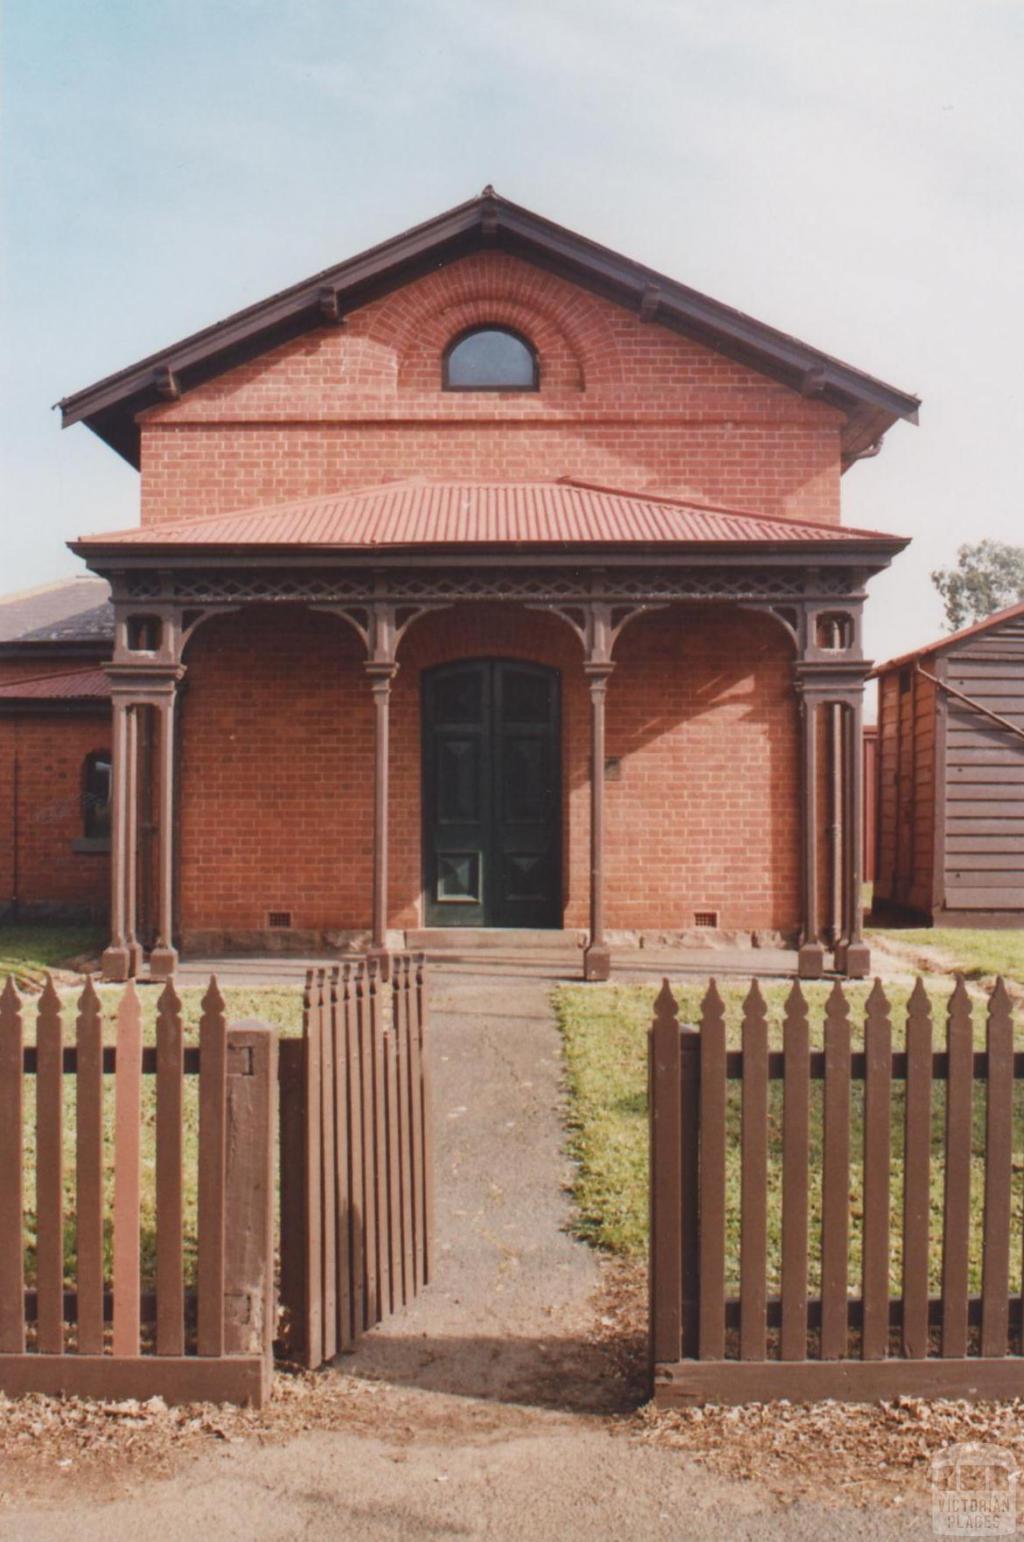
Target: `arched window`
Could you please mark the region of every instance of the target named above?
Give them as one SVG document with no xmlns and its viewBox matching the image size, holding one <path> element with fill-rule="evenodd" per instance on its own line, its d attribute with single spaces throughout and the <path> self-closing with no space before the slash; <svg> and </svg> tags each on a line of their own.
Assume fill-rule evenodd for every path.
<svg viewBox="0 0 1024 1542">
<path fill-rule="evenodd" d="M 539 389 L 539 372 L 537 356 L 528 342 L 515 332 L 501 327 L 481 326 L 461 335 L 447 348 L 443 363 L 443 387 L 448 390 L 480 391 L 485 390 L 531 391 Z"/>
<path fill-rule="evenodd" d="M 83 766 L 82 787 L 82 825 L 84 837 L 88 840 L 109 840 L 111 829 L 111 792 L 112 770 L 110 751 L 102 750 L 91 752 L 86 758 Z"/>
</svg>

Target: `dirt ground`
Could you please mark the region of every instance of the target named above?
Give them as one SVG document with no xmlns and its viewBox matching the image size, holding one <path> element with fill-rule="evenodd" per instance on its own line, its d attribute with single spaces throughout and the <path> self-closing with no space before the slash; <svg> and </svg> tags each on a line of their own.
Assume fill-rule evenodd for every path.
<svg viewBox="0 0 1024 1542">
<path fill-rule="evenodd" d="M 885 1408 L 709 1410 L 655 1418 L 641 1403 L 646 1287 L 637 1268 L 606 1264 L 569 1234 L 568 1171 L 562 1149 L 560 1051 L 549 1003 L 552 966 L 540 961 L 527 971 L 452 965 L 434 974 L 432 1025 L 437 1174 L 437 1262 L 434 1281 L 411 1312 L 368 1335 L 356 1353 L 317 1375 L 281 1373 L 265 1411 L 27 1400 L 0 1406 L 0 1538 L 22 1542 L 163 1539 L 432 1538 L 911 1538 L 931 1536 L 927 1483 L 930 1455 L 956 1439 L 988 1439 L 1012 1447 L 1024 1462 L 1024 1421 L 1019 1406 L 981 1409 L 907 1402 Z"/>
</svg>

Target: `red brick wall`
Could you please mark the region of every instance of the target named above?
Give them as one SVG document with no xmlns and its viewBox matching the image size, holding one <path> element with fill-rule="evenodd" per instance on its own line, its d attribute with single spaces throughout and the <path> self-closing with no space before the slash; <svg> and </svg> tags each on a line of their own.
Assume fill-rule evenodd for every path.
<svg viewBox="0 0 1024 1542">
<path fill-rule="evenodd" d="M 312 612 L 277 612 L 255 608 L 238 616 L 211 621 L 197 631 L 185 655 L 188 672 L 181 705 L 179 915 L 184 932 L 263 930 L 268 909 L 292 910 L 295 929 L 362 925 L 367 915 L 371 866 L 373 733 L 372 702 L 361 660 L 363 652 L 359 637 L 341 621 Z"/>
<path fill-rule="evenodd" d="M 720 928 L 796 930 L 799 912 L 798 712 L 793 688 L 791 646 L 780 628 L 765 617 L 721 610 L 657 614 L 626 629 L 616 649 L 617 667 L 608 688 L 608 754 L 623 756 L 622 781 L 607 784 L 609 926 L 684 929 L 693 925 L 695 910 L 717 910 Z"/>
<path fill-rule="evenodd" d="M 320 328 L 142 415 L 142 520 L 148 525 L 411 476 L 439 478 L 544 479 L 567 475 L 633 488 L 650 488 L 798 518 L 839 521 L 839 414 L 703 347 L 504 253 L 469 256 L 351 314 L 340 328 Z M 467 326 L 481 321 L 513 325 L 533 339 L 540 358 L 541 388 L 537 393 L 442 393 L 439 384 L 444 345 Z"/>
<path fill-rule="evenodd" d="M 297 930 L 366 927 L 370 910 L 372 809 L 372 703 L 356 636 L 327 616 L 256 609 L 200 627 L 190 650 L 182 723 L 181 922 L 186 933 L 262 930 L 268 909 L 290 909 Z M 788 643 L 775 624 L 753 614 L 708 610 L 664 613 L 641 619 L 620 638 L 617 670 L 609 685 L 607 754 L 622 758 L 622 779 L 608 783 L 608 926 L 625 929 L 686 929 L 695 910 L 715 909 L 722 928 L 792 930 L 798 908 L 797 726 Z M 398 928 L 420 923 L 420 674 L 424 668 L 463 657 L 520 657 L 557 667 L 562 675 L 565 925 L 586 926 L 588 912 L 589 708 L 578 642 L 563 622 L 510 607 L 465 607 L 420 620 L 405 637 L 392 703 L 390 922 Z"/>
<path fill-rule="evenodd" d="M 16 896 L 25 914 L 53 912 L 99 919 L 107 915 L 109 903 L 109 858 L 104 854 L 72 852 L 72 841 L 82 835 L 81 795 L 83 763 L 89 752 L 109 749 L 111 740 L 109 711 L 101 710 L 87 715 L 51 713 L 26 715 L 0 714 L 0 913 L 5 913 Z"/>
</svg>

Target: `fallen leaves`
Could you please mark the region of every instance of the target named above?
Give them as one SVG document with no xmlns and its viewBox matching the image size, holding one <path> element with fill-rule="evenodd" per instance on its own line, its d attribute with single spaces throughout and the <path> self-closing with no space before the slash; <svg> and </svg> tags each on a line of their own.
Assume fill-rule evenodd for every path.
<svg viewBox="0 0 1024 1542">
<path fill-rule="evenodd" d="M 208 1403 L 168 1407 L 161 1398 L 104 1402 L 73 1397 L 55 1398 L 33 1395 L 11 1400 L 0 1394 L 0 1470 L 5 1500 L 13 1487 L 37 1489 L 48 1473 L 86 1475 L 99 1481 L 109 1477 L 123 1483 L 143 1474 L 148 1478 L 170 1474 L 181 1458 L 215 1444 L 286 1438 L 302 1430 L 359 1427 L 363 1411 L 376 1395 L 376 1386 L 341 1374 L 286 1373 L 276 1376 L 271 1402 L 261 1411 Z"/>
<path fill-rule="evenodd" d="M 724 1478 L 756 1482 L 786 1505 L 806 1496 L 822 1503 L 904 1505 L 923 1502 L 930 1494 L 930 1464 L 934 1455 L 953 1443 L 978 1440 L 1007 1448 L 1024 1470 L 1024 1399 L 1006 1403 L 900 1398 L 888 1403 L 847 1404 L 831 1401 L 803 1405 L 786 1402 L 659 1411 L 649 1403 L 619 1426 L 634 1440 L 679 1450 Z M 614 1261 L 603 1270 L 602 1287 L 596 1301 L 595 1330 L 614 1357 L 624 1388 L 635 1391 L 646 1377 L 647 1286 L 645 1266 Z"/>
<path fill-rule="evenodd" d="M 846 1404 L 830 1401 L 807 1405 L 779 1402 L 731 1407 L 720 1406 L 664 1411 L 646 1405 L 635 1417 L 631 1434 L 640 1442 L 679 1449 L 722 1476 L 759 1483 L 787 1503 L 805 1497 L 857 1505 L 918 1503 L 929 1495 L 931 1459 L 946 1447 L 961 1441 L 981 1441 L 1004 1447 L 1024 1466 L 1024 1399 L 1002 1404 L 902 1397 L 888 1403 Z"/>
</svg>

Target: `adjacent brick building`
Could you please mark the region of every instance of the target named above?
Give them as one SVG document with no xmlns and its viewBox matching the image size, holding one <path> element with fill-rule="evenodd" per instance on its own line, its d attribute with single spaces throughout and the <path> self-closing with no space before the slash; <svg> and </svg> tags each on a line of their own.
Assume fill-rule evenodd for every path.
<svg viewBox="0 0 1024 1542">
<path fill-rule="evenodd" d="M 113 636 L 113 613 L 105 581 L 81 577 L 0 599 L 0 919 L 99 920 L 107 915 L 110 884 L 109 868 L 110 686 L 102 665 L 109 659 Z"/>
<path fill-rule="evenodd" d="M 328 947 L 366 939 L 382 953 L 395 933 L 433 927 L 553 927 L 588 932 L 587 973 L 606 973 L 610 941 L 705 931 L 800 938 L 804 973 L 820 972 L 825 941 L 850 973 L 866 968 L 859 914 L 861 615 L 865 584 L 904 544 L 897 538 L 840 525 L 840 477 L 898 419 L 916 416 L 915 399 L 485 191 L 481 197 L 65 399 L 65 422 L 83 421 L 141 470 L 141 525 L 74 545 L 114 593 L 112 973 L 173 967 L 177 948 Z"/>
</svg>

